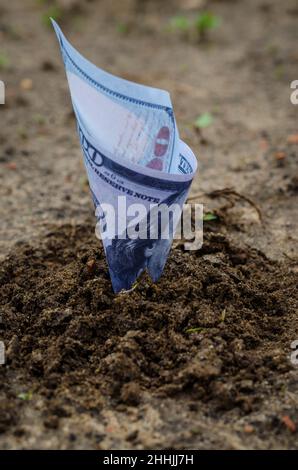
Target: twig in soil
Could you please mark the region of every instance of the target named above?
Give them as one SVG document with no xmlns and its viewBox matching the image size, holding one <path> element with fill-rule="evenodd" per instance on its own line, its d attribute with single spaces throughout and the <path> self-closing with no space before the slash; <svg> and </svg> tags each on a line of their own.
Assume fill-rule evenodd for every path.
<svg viewBox="0 0 298 470">
<path fill-rule="evenodd" d="M 298 258 L 292 257 L 285 252 L 282 252 L 283 255 L 292 262 L 296 263 L 298 262 Z"/>
<path fill-rule="evenodd" d="M 244 200 L 253 207 L 256 211 L 258 215 L 260 222 L 262 222 L 262 213 L 260 209 L 256 203 L 249 197 L 239 193 L 233 188 L 224 188 L 222 189 L 214 190 L 210 192 L 202 193 L 188 198 L 188 201 L 192 201 L 197 199 L 199 197 L 206 196 L 212 199 L 219 198 L 221 197 L 227 200 L 231 204 L 230 208 L 234 206 L 235 200 Z"/>
</svg>

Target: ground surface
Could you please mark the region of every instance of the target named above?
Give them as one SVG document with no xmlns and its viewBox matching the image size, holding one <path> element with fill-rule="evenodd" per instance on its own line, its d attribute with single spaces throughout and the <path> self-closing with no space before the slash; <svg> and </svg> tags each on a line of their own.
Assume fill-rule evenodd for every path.
<svg viewBox="0 0 298 470">
<path fill-rule="evenodd" d="M 7 362 L 0 367 L 0 448 L 200 448 L 298 448 L 298 370 L 290 363 L 291 342 L 298 339 L 297 300 L 297 199 L 298 107 L 291 104 L 289 83 L 297 78 L 298 9 L 295 1 L 193 1 L 176 2 L 140 1 L 88 2 L 58 1 L 63 29 L 80 51 L 101 67 L 123 77 L 170 90 L 181 135 L 196 152 L 201 166 L 191 194 L 219 217 L 206 225 L 203 249 L 195 253 L 184 252 L 182 246 L 173 248 L 162 279 L 154 286 L 145 276 L 132 293 L 113 295 L 101 247 L 94 234 L 94 220 L 63 69 L 54 33 L 41 18 L 48 9 L 47 2 L 13 0 L 0 7 L 0 77 L 7 84 L 7 104 L 0 107 L 1 118 L 0 139 L 1 197 L 0 338 L 6 346 Z M 219 27 L 211 33 L 208 42 L 199 43 L 168 30 L 169 18 L 181 12 L 191 17 L 204 4 L 222 19 Z M 198 133 L 190 123 L 202 112 L 211 112 L 215 118 L 211 126 Z"/>
</svg>

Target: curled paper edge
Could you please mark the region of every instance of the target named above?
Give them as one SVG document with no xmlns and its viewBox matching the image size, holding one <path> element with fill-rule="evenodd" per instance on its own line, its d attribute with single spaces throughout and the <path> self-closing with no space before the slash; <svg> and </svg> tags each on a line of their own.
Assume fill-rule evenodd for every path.
<svg viewBox="0 0 298 470">
<path fill-rule="evenodd" d="M 170 95 L 167 91 L 149 87 L 120 78 L 101 70 L 83 56 L 68 42 L 57 23 L 52 18 L 52 23 L 60 43 L 61 51 L 63 57 L 63 47 L 65 42 L 76 58 L 82 62 L 91 75 L 100 73 L 102 78 L 102 74 L 104 74 L 109 85 L 111 80 L 116 87 L 124 82 L 128 87 L 130 95 L 134 95 L 136 86 L 139 91 L 154 96 L 156 100 L 160 100 L 160 93 L 162 93 L 166 105 L 172 110 Z M 191 184 L 194 176 L 197 170 L 197 160 L 191 149 L 184 142 L 180 140 L 175 119 L 173 113 L 173 117 L 177 133 L 176 152 L 179 152 L 183 157 L 183 153 L 188 153 L 191 157 L 193 165 L 192 172 L 184 174 L 162 172 L 154 169 L 144 167 L 142 165 L 130 162 L 126 163 L 122 160 L 117 158 L 113 155 L 108 155 L 109 158 L 124 167 L 127 165 L 136 172 L 150 177 L 156 180 L 160 180 L 172 182 L 177 182 L 177 184 L 184 182 L 186 185 L 186 190 L 183 198 L 185 202 Z M 134 284 L 138 278 L 144 271 L 148 271 L 150 277 L 155 282 L 159 279 L 163 271 L 172 243 L 172 238 L 168 246 L 167 253 L 164 257 L 164 261 L 156 272 L 150 265 L 145 266 L 137 272 L 126 289 L 120 288 L 113 277 L 111 262 L 109 258 L 107 250 L 104 244 L 103 245 L 105 250 L 113 288 L 116 293 L 122 290 L 129 290 Z M 92 187 L 87 171 L 90 188 L 93 194 Z M 160 204 L 168 202 L 166 197 Z M 74 105 L 75 114 L 78 120 L 78 116 Z M 65 69 L 67 70 L 66 64 L 64 59 Z M 112 244 L 117 242 L 112 240 Z"/>
</svg>

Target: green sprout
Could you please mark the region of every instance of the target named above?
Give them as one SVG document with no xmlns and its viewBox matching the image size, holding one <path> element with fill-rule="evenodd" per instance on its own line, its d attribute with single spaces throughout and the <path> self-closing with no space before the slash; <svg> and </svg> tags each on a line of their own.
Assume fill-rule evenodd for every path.
<svg viewBox="0 0 298 470">
<path fill-rule="evenodd" d="M 207 213 L 203 215 L 203 220 L 204 222 L 217 220 L 219 218 L 216 215 L 210 212 Z"/>
<path fill-rule="evenodd" d="M 0 70 L 2 70 L 6 69 L 9 65 L 9 60 L 5 53 L 0 53 Z"/>
<path fill-rule="evenodd" d="M 129 32 L 129 28 L 128 24 L 124 23 L 119 23 L 116 28 L 117 28 L 118 33 L 123 34 L 127 34 Z"/>
<path fill-rule="evenodd" d="M 218 26 L 220 21 L 218 17 L 212 13 L 208 12 L 201 12 L 203 13 L 199 13 L 195 20 L 195 26 L 197 31 L 199 35 L 199 39 L 201 40 L 206 39 L 208 32 L 214 29 Z"/>
<path fill-rule="evenodd" d="M 194 123 L 194 127 L 198 129 L 202 129 L 207 127 L 211 125 L 213 122 L 213 117 L 211 113 L 204 113 L 200 115 L 199 115 L 195 121 Z"/>
<path fill-rule="evenodd" d="M 18 398 L 24 401 L 28 401 L 32 399 L 32 392 L 30 391 L 28 392 L 23 392 L 18 394 L 17 397 Z"/>
<path fill-rule="evenodd" d="M 226 309 L 224 308 L 222 312 L 221 311 L 220 320 L 222 322 L 224 322 L 226 317 Z"/>
<path fill-rule="evenodd" d="M 130 289 L 127 290 L 123 289 L 119 292 L 119 296 L 120 295 L 126 294 L 132 292 L 137 288 L 140 283 L 140 280 L 136 280 Z"/>
<path fill-rule="evenodd" d="M 44 115 L 36 113 L 37 114 L 33 114 L 32 119 L 33 117 L 33 120 L 36 124 L 41 126 L 45 124 L 46 120 Z"/>
<path fill-rule="evenodd" d="M 220 22 L 220 18 L 212 13 L 210 12 L 204 11 L 197 14 L 197 16 L 193 19 L 187 17 L 182 15 L 173 16 L 170 20 L 169 25 L 169 30 L 175 32 L 177 31 L 185 34 L 188 39 L 192 39 L 193 38 L 201 40 L 201 41 L 206 40 L 209 32 L 217 27 Z"/>
<path fill-rule="evenodd" d="M 178 16 L 172 17 L 170 21 L 170 26 L 172 30 L 181 31 L 181 32 L 185 32 L 189 30 L 191 25 L 190 26 L 190 21 L 184 16 L 180 15 Z"/>
<path fill-rule="evenodd" d="M 185 330 L 185 333 L 201 333 L 205 331 L 205 328 L 199 327 L 193 327 L 195 328 L 190 328 Z"/>
</svg>

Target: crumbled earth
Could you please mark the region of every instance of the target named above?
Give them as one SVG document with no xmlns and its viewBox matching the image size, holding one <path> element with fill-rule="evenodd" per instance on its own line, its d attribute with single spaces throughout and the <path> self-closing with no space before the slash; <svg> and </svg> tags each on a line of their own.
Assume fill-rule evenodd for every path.
<svg viewBox="0 0 298 470">
<path fill-rule="evenodd" d="M 133 291 L 115 296 L 111 289 L 103 250 L 94 236 L 92 225 L 66 225 L 50 232 L 38 245 L 20 244 L 3 263 L 0 274 L 2 320 L 1 333 L 7 348 L 7 367 L 1 369 L 4 387 L 1 398 L 0 431 L 26 432 L 19 424 L 29 402 L 34 408 L 39 404 L 43 425 L 48 429 L 59 429 L 61 422 L 87 413 L 101 422 L 103 410 L 108 406 L 125 412 L 130 407 L 141 408 L 155 399 L 161 402 L 171 399 L 188 405 L 190 410 L 205 410 L 209 416 L 231 412 L 241 417 L 258 412 L 273 393 L 283 394 L 285 383 L 290 382 L 294 392 L 297 382 L 293 380 L 288 354 L 293 330 L 298 334 L 297 303 L 297 275 L 255 250 L 234 247 L 221 233 L 206 232 L 204 247 L 194 254 L 178 247 L 173 250 L 162 279 L 155 285 L 144 275 Z M 278 435 L 281 426 L 268 422 L 269 429 Z M 290 412 L 298 419 L 298 408 Z M 187 447 L 191 444 L 186 440 L 180 444 Z"/>
<path fill-rule="evenodd" d="M 5 344 L 6 362 L 0 366 L 0 448 L 53 449 L 211 449 L 298 449 L 298 368 L 290 361 L 292 342 L 298 339 L 297 294 L 297 159 L 298 149 L 297 108 L 290 101 L 290 83 L 297 78 L 297 6 L 295 1 L 261 0 L 184 1 L 128 0 L 78 2 L 70 0 L 41 2 L 12 0 L 0 8 L 0 79 L 6 81 L 6 104 L 0 107 L 0 212 L 0 340 Z M 182 243 L 174 245 L 161 280 L 154 285 L 145 274 L 130 293 L 113 294 L 101 243 L 95 236 L 91 202 L 81 157 L 65 76 L 56 39 L 44 18 L 54 2 L 63 30 L 81 52 L 101 67 L 127 79 L 170 90 L 181 135 L 199 156 L 200 170 L 192 186 L 192 201 L 203 203 L 214 220 L 205 223 L 203 247 L 197 251 L 185 251 Z M 221 18 L 220 25 L 202 42 L 168 28 L 171 17 L 181 14 L 191 17 L 205 7 Z M 198 131 L 192 124 L 198 114 L 210 111 L 214 120 L 208 128 Z"/>
</svg>

